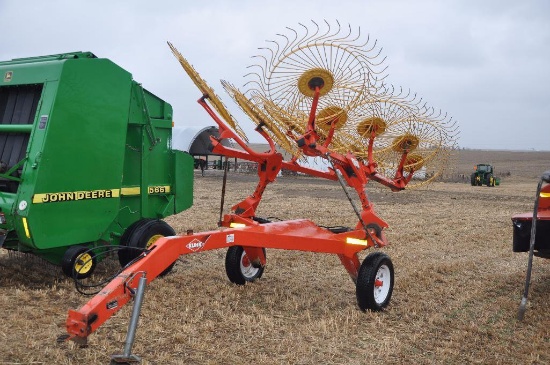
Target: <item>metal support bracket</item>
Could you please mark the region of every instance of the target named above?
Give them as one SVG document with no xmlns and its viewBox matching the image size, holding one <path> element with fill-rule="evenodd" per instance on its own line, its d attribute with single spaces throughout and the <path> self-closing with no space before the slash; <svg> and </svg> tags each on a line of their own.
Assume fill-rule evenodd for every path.
<svg viewBox="0 0 550 365">
<path fill-rule="evenodd" d="M 110 364 L 113 365 L 122 364 L 126 365 L 135 364 L 141 364 L 141 357 L 131 353 L 134 341 L 140 313 L 143 301 L 145 288 L 147 282 L 146 273 L 143 272 L 138 284 L 134 300 L 134 304 L 129 325 L 123 354 L 112 355 Z"/>
</svg>

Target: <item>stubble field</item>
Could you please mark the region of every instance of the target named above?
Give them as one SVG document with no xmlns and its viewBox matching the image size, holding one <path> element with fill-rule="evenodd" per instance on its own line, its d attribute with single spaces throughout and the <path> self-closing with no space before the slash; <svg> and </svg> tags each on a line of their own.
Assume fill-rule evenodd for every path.
<svg viewBox="0 0 550 365">
<path fill-rule="evenodd" d="M 541 172 L 550 169 L 550 152 L 460 151 L 455 172 L 469 177 L 462 182 L 438 182 L 422 189 L 393 193 L 373 182 L 367 190 L 377 212 L 391 227 L 385 232 L 391 244 L 383 250 L 393 259 L 396 278 L 392 300 L 386 311 L 379 313 L 363 313 L 357 308 L 354 285 L 336 256 L 295 251 L 267 250 L 268 263 L 262 279 L 241 288 L 230 284 L 224 270 L 225 249 L 181 257 L 171 274 L 150 284 L 146 291 L 134 351 L 143 358 L 143 364 L 364 364 L 375 363 L 398 364 L 545 364 L 550 363 L 550 262 L 536 257 L 527 313 L 523 323 L 516 320 L 525 274 L 527 254 L 512 253 L 512 228 L 510 218 L 513 214 L 532 210 L 535 189 Z M 56 343 L 57 336 L 63 334 L 68 309 L 81 307 L 89 298 L 76 293 L 72 282 L 50 266 L 0 252 L 0 364 L 108 364 L 111 354 L 122 352 L 131 309 L 128 305 L 90 337 L 88 346 L 84 349 L 71 342 Z M 261 217 L 273 216 L 283 219 L 308 218 L 321 225 L 355 226 L 356 217 L 338 183 L 305 177 L 281 177 L 267 189 L 258 212 Z M 207 171 L 206 176 L 195 175 L 195 201 L 192 209 L 166 219 L 179 233 L 215 229 L 218 218 L 222 177 L 218 171 Z M 493 163 L 498 171 L 509 173 L 497 187 L 470 187 L 469 176 L 475 163 Z M 256 176 L 231 173 L 228 180 L 226 209 L 254 191 Z"/>
</svg>

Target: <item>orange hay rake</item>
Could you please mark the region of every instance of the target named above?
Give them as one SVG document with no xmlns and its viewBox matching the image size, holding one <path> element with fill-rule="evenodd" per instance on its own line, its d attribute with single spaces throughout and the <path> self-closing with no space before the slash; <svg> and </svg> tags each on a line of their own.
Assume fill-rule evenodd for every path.
<svg viewBox="0 0 550 365">
<path fill-rule="evenodd" d="M 198 102 L 219 126 L 219 138 L 210 137 L 214 154 L 257 162 L 259 181 L 253 193 L 231 208 L 231 212 L 220 219 L 218 230 L 161 238 L 156 241 L 85 305 L 77 310 L 70 310 L 66 324 L 68 337 L 79 342 L 85 342 L 88 336 L 132 299 L 142 293 L 145 285 L 163 273 L 182 255 L 228 247 L 225 262 L 226 273 L 231 282 L 242 285 L 260 278 L 266 265 L 266 249 L 294 250 L 336 254 L 356 286 L 357 303 L 361 310 L 380 311 L 387 307 L 391 299 L 394 282 L 394 269 L 390 256 L 378 251 L 371 253 L 361 262 L 358 253 L 369 248 L 382 248 L 388 244 L 383 230 L 389 225 L 377 215 L 365 191 L 368 181 L 373 180 L 395 191 L 403 190 L 417 173 L 436 161 L 436 168 L 425 181 L 437 176 L 440 167 L 445 165 L 455 137 L 447 124 L 418 100 L 389 90 L 374 73 L 364 71 L 372 66 L 372 60 L 364 54 L 361 47 L 351 47 L 350 42 L 359 38 L 336 37 L 338 33 L 320 33 L 318 28 L 315 34 L 288 43 L 279 48 L 283 54 L 271 59 L 262 73 L 266 80 L 255 81 L 256 88 L 248 90 L 249 97 L 228 83 L 222 82 L 228 93 L 257 126 L 256 130 L 270 146 L 269 152 L 259 153 L 249 148 L 244 135 L 219 98 L 181 54 L 170 44 L 171 49 L 185 70 L 203 94 Z M 293 171 L 340 182 L 358 218 L 355 227 L 324 228 L 307 219 L 273 222 L 255 215 L 267 185 L 274 181 L 282 169 Z M 304 156 L 322 157 L 331 164 L 328 172 L 314 169 L 302 164 Z M 117 359 L 121 362 L 131 360 L 130 351 L 137 319 L 132 315 L 125 354 Z M 337 49 L 349 57 L 330 61 L 326 49 Z M 401 106 L 398 112 L 384 112 L 379 108 L 364 108 L 374 102 L 383 107 Z M 360 206 L 356 206 L 345 187 L 351 186 L 359 196 Z M 288 69 L 303 67 L 304 62 L 309 64 L 294 77 L 288 78 Z M 224 139 L 233 139 L 243 150 L 221 145 Z M 293 157 L 288 161 L 284 160 L 277 146 L 290 152 Z M 433 128 L 429 134 L 417 127 L 423 123 Z M 309 48 L 324 56 L 316 60 Z M 354 59 L 353 64 L 345 65 L 341 59 Z M 293 58 L 301 59 L 301 63 L 294 63 Z M 393 119 L 385 117 L 393 113 Z M 355 72 L 357 77 L 348 77 Z"/>
<path fill-rule="evenodd" d="M 260 125 L 257 130 L 269 143 L 271 150 L 265 154 L 252 151 L 241 138 L 219 118 L 206 101 L 210 95 L 205 95 L 197 101 L 216 122 L 221 130 L 218 140 L 211 136 L 215 154 L 257 162 L 259 181 L 254 192 L 242 201 L 231 208 L 232 213 L 225 215 L 220 223 L 220 230 L 163 238 L 159 239 L 133 264 L 125 269 L 97 295 L 78 311 L 70 310 L 67 322 L 67 330 L 73 340 L 83 340 L 130 300 L 136 292 L 140 273 L 146 274 L 147 283 L 156 278 L 182 255 L 229 247 L 228 258 L 234 258 L 233 262 L 225 263 L 230 281 L 241 285 L 259 278 L 266 264 L 265 248 L 331 253 L 337 255 L 357 286 L 358 304 L 361 309 L 381 310 L 389 304 L 393 287 L 393 266 L 389 257 L 384 254 L 376 254 L 375 267 L 372 266 L 373 257 L 368 257 L 361 266 L 357 253 L 371 247 L 383 247 L 388 244 L 382 230 L 389 225 L 378 217 L 365 192 L 365 186 L 371 178 L 382 182 L 393 190 L 403 190 L 415 171 L 404 173 L 402 164 L 393 180 L 377 174 L 375 164 L 361 163 L 350 153 L 346 156 L 337 153 L 318 143 L 318 138 L 313 127 L 314 119 L 310 120 L 307 134 L 301 137 L 298 141 L 305 154 L 313 156 L 325 156 L 333 162 L 334 170 L 324 172 L 299 165 L 295 162 L 283 161 L 282 156 L 274 147 L 273 141 Z M 362 206 L 356 227 L 342 232 L 333 232 L 305 219 L 277 222 L 267 222 L 256 217 L 255 213 L 267 185 L 273 182 L 282 168 L 333 180 L 340 176 L 358 192 Z M 244 151 L 223 146 L 220 141 L 225 138 L 231 138 L 243 147 Z M 321 87 L 316 86 L 314 100 L 318 99 Z M 361 275 L 361 270 L 372 274 Z M 301 144 L 300 140 L 305 140 L 307 144 Z"/>
</svg>

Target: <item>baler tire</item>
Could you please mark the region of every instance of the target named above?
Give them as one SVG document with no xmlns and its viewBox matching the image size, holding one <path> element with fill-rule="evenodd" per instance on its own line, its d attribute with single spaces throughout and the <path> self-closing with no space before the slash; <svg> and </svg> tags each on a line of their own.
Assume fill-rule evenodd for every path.
<svg viewBox="0 0 550 365">
<path fill-rule="evenodd" d="M 368 255 L 364 260 L 360 267 L 357 279 L 356 288 L 356 295 L 359 308 L 363 311 L 369 310 L 374 311 L 381 311 L 389 304 L 392 295 L 394 283 L 394 270 L 392 262 L 387 254 L 380 252 L 375 252 Z"/>
<path fill-rule="evenodd" d="M 63 273 L 68 277 L 78 279 L 84 279 L 90 277 L 93 273 L 97 265 L 97 261 L 95 255 L 91 253 L 87 247 L 78 245 L 71 246 L 67 249 L 62 257 L 61 266 Z M 77 269 L 77 264 L 81 266 Z"/>
<path fill-rule="evenodd" d="M 149 248 L 158 239 L 163 237 L 176 235 L 176 233 L 172 227 L 162 220 L 148 219 L 143 219 L 136 222 L 129 227 L 128 228 L 121 238 L 120 245 L 127 247 L 126 249 L 122 248 L 118 251 L 119 264 L 124 267 L 141 254 L 145 250 Z M 175 261 L 165 269 L 159 276 L 163 276 L 167 274 L 171 271 L 175 264 Z"/>
<path fill-rule="evenodd" d="M 239 285 L 244 285 L 248 282 L 252 282 L 261 277 L 264 271 L 264 267 L 255 267 L 248 261 L 243 246 L 230 246 L 227 251 L 225 261 L 225 267 L 227 276 L 232 283 Z M 264 256 L 266 253 L 265 248 L 263 248 Z"/>
<path fill-rule="evenodd" d="M 118 251 L 118 255 L 120 266 L 124 267 L 131 261 L 135 258 L 140 254 L 141 254 L 142 250 L 136 250 L 126 249 L 122 247 L 133 247 L 129 245 L 129 243 L 131 238 L 135 236 L 135 232 L 149 222 L 153 221 L 153 219 L 144 218 L 133 223 L 126 229 L 121 237 L 120 242 L 121 249 Z"/>
</svg>

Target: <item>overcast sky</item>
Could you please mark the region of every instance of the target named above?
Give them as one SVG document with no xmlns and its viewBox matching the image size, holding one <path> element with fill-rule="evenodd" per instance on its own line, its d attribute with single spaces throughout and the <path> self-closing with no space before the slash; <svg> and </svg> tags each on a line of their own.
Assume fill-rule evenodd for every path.
<svg viewBox="0 0 550 365">
<path fill-rule="evenodd" d="M 135 79 L 150 91 L 172 104 L 176 125 L 214 125 L 196 101 L 201 95 L 171 53 L 165 41 L 173 43 L 224 101 L 252 141 L 262 141 L 254 136 L 254 125 L 243 116 L 218 81 L 224 79 L 242 88 L 247 66 L 255 62 L 250 58 L 286 27 L 296 28 L 299 22 L 307 24 L 312 20 L 349 24 L 376 39 L 387 59 L 389 82 L 413 90 L 431 105 L 451 115 L 460 125 L 459 147 L 481 149 L 550 150 L 550 1 L 546 0 L 354 0 L 205 1 L 95 0 L 0 0 L 1 37 L 0 60 L 77 51 L 92 51 L 96 56 L 110 59 L 132 73 Z"/>
</svg>

